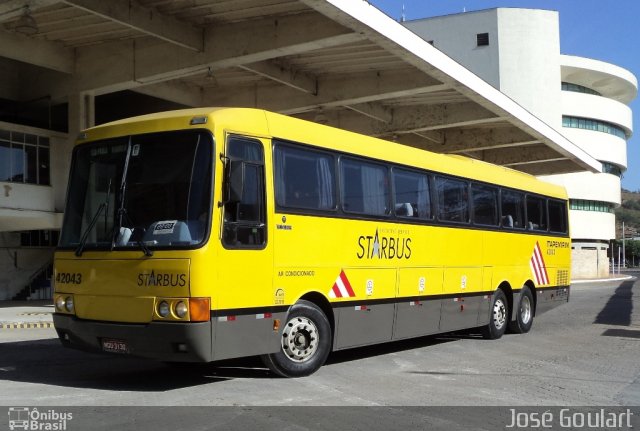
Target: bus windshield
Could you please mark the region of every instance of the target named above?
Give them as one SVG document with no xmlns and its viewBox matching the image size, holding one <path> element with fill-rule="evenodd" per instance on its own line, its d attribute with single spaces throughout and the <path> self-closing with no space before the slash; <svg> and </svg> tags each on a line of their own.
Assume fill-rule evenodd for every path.
<svg viewBox="0 0 640 431">
<path fill-rule="evenodd" d="M 181 131 L 129 136 L 101 141 L 78 146 L 75 151 L 70 179 L 68 198 L 59 247 L 64 248 L 74 248 L 79 256 L 86 249 L 141 248 L 145 253 L 154 248 L 194 247 L 204 242 L 210 217 L 212 178 L 212 152 L 213 142 L 210 134 L 203 131 Z"/>
</svg>

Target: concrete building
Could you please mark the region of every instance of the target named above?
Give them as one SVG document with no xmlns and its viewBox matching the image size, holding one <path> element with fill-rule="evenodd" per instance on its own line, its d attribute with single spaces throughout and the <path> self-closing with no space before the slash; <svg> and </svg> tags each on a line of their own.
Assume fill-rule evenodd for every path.
<svg viewBox="0 0 640 431">
<path fill-rule="evenodd" d="M 570 198 L 570 215 L 573 255 L 573 278 L 586 278 L 606 276 L 609 271 L 607 252 L 610 240 L 615 238 L 615 217 L 612 210 L 621 203 L 621 175 L 627 168 L 626 143 L 632 132 L 632 114 L 628 105 L 637 95 L 637 80 L 632 73 L 615 65 L 596 60 L 561 54 L 558 13 L 554 11 L 508 8 L 493 9 L 424 19 L 403 23 L 410 29 L 497 88 L 602 163 L 603 173 L 588 172 L 540 176 L 545 180 L 563 185 L 567 188 Z"/>
<path fill-rule="evenodd" d="M 244 0 L 236 2 L 169 0 L 8 0 L 0 2 L 0 300 L 13 298 L 23 290 L 25 296 L 40 294 L 32 285 L 44 284 L 61 223 L 73 142 L 81 129 L 120 118 L 183 107 L 204 106 L 237 106 L 262 108 L 394 140 L 402 144 L 448 153 L 470 153 L 497 164 L 540 175 L 574 172 L 601 172 L 601 163 L 531 112 L 534 108 L 519 104 L 364 0 Z"/>
</svg>

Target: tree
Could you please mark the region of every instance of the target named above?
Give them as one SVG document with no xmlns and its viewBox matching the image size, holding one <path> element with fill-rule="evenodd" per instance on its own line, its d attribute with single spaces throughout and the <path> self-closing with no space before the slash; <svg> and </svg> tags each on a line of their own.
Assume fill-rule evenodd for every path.
<svg viewBox="0 0 640 431">
<path fill-rule="evenodd" d="M 636 240 L 625 240 L 625 255 L 628 267 L 633 266 L 640 264 L 640 241 Z M 617 239 L 614 243 L 614 250 L 617 250 L 618 248 L 622 248 L 622 241 Z M 616 259 L 617 261 L 617 254 Z"/>
</svg>

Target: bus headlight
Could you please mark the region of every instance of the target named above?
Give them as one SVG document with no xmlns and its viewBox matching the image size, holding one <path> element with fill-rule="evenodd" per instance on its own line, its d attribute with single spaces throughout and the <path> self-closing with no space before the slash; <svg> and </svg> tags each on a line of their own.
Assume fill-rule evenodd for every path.
<svg viewBox="0 0 640 431">
<path fill-rule="evenodd" d="M 56 295 L 55 300 L 55 311 L 63 313 L 75 313 L 75 308 L 74 299 L 73 295 L 68 295 L 63 294 L 59 295 Z"/>
<path fill-rule="evenodd" d="M 180 301 L 175 306 L 175 313 L 177 317 L 182 319 L 183 318 L 187 315 L 188 309 L 187 305 L 184 302 Z"/>
<path fill-rule="evenodd" d="M 57 296 L 55 303 L 56 309 L 59 311 L 65 311 L 65 298 L 62 296 Z"/>
<path fill-rule="evenodd" d="M 74 312 L 74 301 L 72 296 L 70 296 L 66 298 L 65 303 L 65 307 L 66 311 L 71 313 Z"/>
<path fill-rule="evenodd" d="M 169 315 L 170 311 L 170 307 L 168 303 L 165 301 L 163 301 L 159 303 L 157 308 L 157 312 L 160 317 L 165 318 Z"/>
</svg>

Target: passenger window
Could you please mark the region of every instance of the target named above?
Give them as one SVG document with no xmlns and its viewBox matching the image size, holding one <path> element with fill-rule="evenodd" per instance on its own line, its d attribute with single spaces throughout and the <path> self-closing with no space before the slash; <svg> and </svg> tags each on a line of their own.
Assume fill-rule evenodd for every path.
<svg viewBox="0 0 640 431">
<path fill-rule="evenodd" d="M 335 194 L 336 186 L 334 157 L 325 153 L 306 149 L 293 148 L 279 144 L 275 148 L 274 154 L 275 174 L 275 194 L 278 207 L 295 208 L 317 210 L 336 210 Z"/>
<path fill-rule="evenodd" d="M 494 226 L 498 225 L 498 200 L 497 198 L 498 192 L 496 188 L 482 185 L 472 184 L 473 219 L 474 223 L 483 225 Z"/>
<path fill-rule="evenodd" d="M 526 199 L 527 217 L 527 229 L 532 230 L 545 231 L 547 230 L 546 213 L 545 199 L 529 196 L 528 195 Z"/>
<path fill-rule="evenodd" d="M 439 220 L 452 222 L 465 223 L 469 223 L 469 211 L 468 188 L 467 182 L 460 180 L 441 177 L 436 177 L 436 187 L 438 198 L 438 216 Z"/>
<path fill-rule="evenodd" d="M 501 202 L 502 212 L 501 223 L 503 227 L 520 229 L 524 227 L 524 195 L 525 194 L 511 191 L 503 190 Z"/>
<path fill-rule="evenodd" d="M 239 168 L 242 185 L 238 192 L 240 196 L 232 200 L 227 201 L 224 206 L 223 241 L 225 246 L 240 248 L 260 248 L 266 243 L 265 214 L 264 158 L 262 143 L 256 140 L 238 137 L 230 137 L 227 143 L 227 157 L 228 161 L 225 174 L 225 181 L 229 181 L 229 171 L 232 161 Z M 227 182 L 225 188 L 231 187 Z"/>
<path fill-rule="evenodd" d="M 554 201 L 550 200 L 548 203 L 549 223 L 550 231 L 560 233 L 567 233 L 567 218 L 566 203 L 559 201 Z"/>
<path fill-rule="evenodd" d="M 432 219 L 431 200 L 429 186 L 429 177 L 425 174 L 410 171 L 402 169 L 393 168 L 394 192 L 394 208 L 396 216 L 401 217 L 424 219 Z"/>
<path fill-rule="evenodd" d="M 389 214 L 389 192 L 388 169 L 384 166 L 372 163 L 348 159 L 342 159 L 340 163 L 341 167 L 341 180 L 342 204 L 345 212 L 370 215 L 385 216 Z"/>
</svg>

